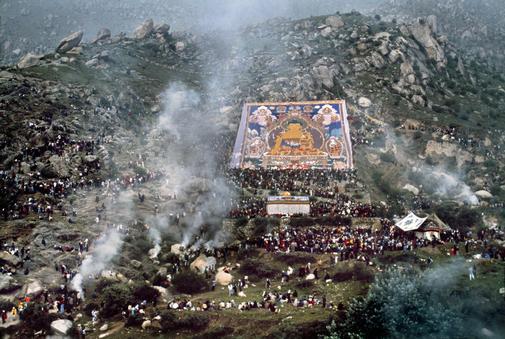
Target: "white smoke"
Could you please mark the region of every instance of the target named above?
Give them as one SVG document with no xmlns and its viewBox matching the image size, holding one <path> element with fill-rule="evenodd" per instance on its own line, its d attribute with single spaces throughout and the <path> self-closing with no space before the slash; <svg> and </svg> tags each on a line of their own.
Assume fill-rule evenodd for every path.
<svg viewBox="0 0 505 339">
<path fill-rule="evenodd" d="M 476 205 L 480 202 L 469 186 L 462 179 L 463 175 L 451 171 L 441 165 L 435 166 L 430 165 L 423 161 L 410 156 L 406 150 L 410 147 L 408 139 L 403 139 L 396 136 L 394 131 L 387 127 L 385 128 L 386 144 L 386 150 L 393 152 L 398 163 L 407 168 L 411 168 L 412 173 L 416 176 L 417 181 L 421 184 L 424 191 L 438 196 L 444 199 L 455 200 L 472 205 Z"/>
<path fill-rule="evenodd" d="M 216 122 L 222 118 L 219 109 L 215 108 L 214 96 L 208 94 L 214 90 L 207 88 L 205 98 L 196 91 L 182 84 L 173 84 L 164 93 L 161 100 L 163 107 L 157 126 L 150 133 L 150 139 L 162 144 L 158 155 L 154 160 L 154 167 L 164 169 L 168 178 L 157 188 L 167 196 L 175 195 L 177 199 L 160 201 L 160 214 L 147 219 L 150 228 L 149 235 L 155 246 L 160 244 L 164 235 L 170 234 L 185 246 L 194 245 L 203 227 L 206 229 L 205 241 L 212 240 L 221 230 L 222 221 L 228 212 L 234 192 L 223 177 L 220 159 L 225 145 L 223 134 L 227 131 Z M 203 239 L 197 243 L 198 247 L 203 243 Z M 174 220 L 179 220 L 178 225 Z"/>
<path fill-rule="evenodd" d="M 78 274 L 72 279 L 71 284 L 74 290 L 80 293 L 82 298 L 84 299 L 83 284 L 86 279 L 92 279 L 106 268 L 118 253 L 123 243 L 123 235 L 114 229 L 110 229 L 101 235 L 95 242 L 89 254 L 88 253 L 83 261 Z"/>
<path fill-rule="evenodd" d="M 430 180 L 433 182 L 435 194 L 445 198 L 453 198 L 457 200 L 462 201 L 467 204 L 473 205 L 477 205 L 479 201 L 477 197 L 473 192 L 469 186 L 453 174 L 448 173 L 444 171 L 440 168 L 434 168 L 431 172 L 425 173 L 426 180 Z"/>
</svg>

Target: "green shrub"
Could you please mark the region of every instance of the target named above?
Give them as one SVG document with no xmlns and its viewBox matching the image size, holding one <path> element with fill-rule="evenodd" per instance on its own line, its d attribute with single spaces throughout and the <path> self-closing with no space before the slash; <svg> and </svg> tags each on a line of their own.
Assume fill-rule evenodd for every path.
<svg viewBox="0 0 505 339">
<path fill-rule="evenodd" d="M 96 303 L 94 302 L 90 302 L 85 305 L 83 310 L 86 315 L 91 316 L 93 310 L 99 310 L 100 308 L 100 306 Z"/>
<path fill-rule="evenodd" d="M 142 316 L 138 313 L 134 315 L 132 315 L 130 314 L 126 320 L 125 325 L 127 327 L 140 327 L 144 320 Z"/>
<path fill-rule="evenodd" d="M 298 289 L 308 289 L 313 287 L 314 285 L 314 281 L 312 280 L 302 280 L 298 282 L 297 282 L 295 286 Z"/>
<path fill-rule="evenodd" d="M 374 275 L 372 270 L 364 263 L 357 263 L 354 267 L 353 274 L 353 278 L 358 281 L 371 283 L 374 279 Z"/>
<path fill-rule="evenodd" d="M 235 220 L 235 227 L 237 228 L 241 228 L 246 226 L 249 220 L 247 217 L 240 217 Z"/>
<path fill-rule="evenodd" d="M 312 226 L 314 225 L 314 221 L 312 218 L 308 217 L 298 216 L 300 217 L 291 217 L 289 222 L 290 226 L 295 227 L 307 227 Z"/>
<path fill-rule="evenodd" d="M 239 271 L 242 275 L 246 275 L 252 279 L 256 278 L 258 279 L 273 278 L 277 275 L 280 274 L 280 270 L 273 267 L 266 262 L 261 261 L 257 259 L 246 259 L 242 264 Z"/>
<path fill-rule="evenodd" d="M 305 265 L 310 262 L 311 263 L 315 263 L 316 259 L 311 255 L 307 253 L 279 253 L 275 254 L 275 260 L 282 262 L 287 265 L 291 266 L 300 265 Z"/>
<path fill-rule="evenodd" d="M 333 279 L 336 282 L 342 282 L 349 281 L 353 279 L 353 273 L 352 271 L 342 270 L 343 271 L 338 271 L 334 274 Z"/>
<path fill-rule="evenodd" d="M 476 331 L 469 326 L 463 326 L 462 318 L 466 316 L 459 307 L 459 299 L 453 296 L 454 284 L 438 284 L 435 289 L 433 285 L 432 272 L 428 271 L 423 276 L 414 270 L 395 270 L 382 273 L 371 286 L 366 298 L 356 298 L 347 309 L 343 320 L 330 326 L 330 338 L 403 338 L 426 337 L 434 338 L 457 337 L 478 337 L 479 326 Z M 472 313 L 481 314 L 482 309 L 474 307 Z M 490 314 L 483 313 L 487 318 Z M 479 300 L 473 302 L 478 305 Z M 467 300 L 470 298 L 461 298 Z"/>
<path fill-rule="evenodd" d="M 253 231 L 253 235 L 257 237 L 258 236 L 265 235 L 263 234 L 267 233 L 268 227 L 268 219 L 263 217 L 256 217 L 253 221 L 254 228 Z"/>
<path fill-rule="evenodd" d="M 131 304 L 135 302 L 130 286 L 122 283 L 115 283 L 111 285 L 104 288 L 100 295 L 101 300 L 103 305 L 101 313 L 104 317 L 108 318 L 120 313 L 124 310 Z"/>
<path fill-rule="evenodd" d="M 449 225 L 453 228 L 458 230 L 465 231 L 474 226 L 477 226 L 481 224 L 481 216 L 477 210 L 465 206 L 461 206 L 451 203 L 438 206 L 433 209 L 433 212 L 437 214 L 440 219 Z"/>
<path fill-rule="evenodd" d="M 176 290 L 180 293 L 190 294 L 194 294 L 202 291 L 208 289 L 208 284 L 204 277 L 197 273 L 189 270 L 187 271 L 183 271 L 179 273 L 174 277 L 172 282 Z"/>
<path fill-rule="evenodd" d="M 160 294 L 160 292 L 156 289 L 146 284 L 143 284 L 138 286 L 134 288 L 133 294 L 137 301 L 138 300 L 142 300 L 140 301 L 146 300 L 147 302 L 156 303 L 157 300 Z"/>
<path fill-rule="evenodd" d="M 159 257 L 161 262 L 164 263 L 169 263 L 174 264 L 178 262 L 179 260 L 178 256 L 174 253 L 170 252 L 163 252 L 165 253 L 161 253 Z"/>
<path fill-rule="evenodd" d="M 165 333 L 172 331 L 184 329 L 199 330 L 206 328 L 210 321 L 209 317 L 205 314 L 201 313 L 189 313 L 191 314 L 178 313 L 168 310 L 166 310 L 161 313 L 161 318 L 160 323 L 162 332 Z"/>
<path fill-rule="evenodd" d="M 202 334 L 195 337 L 195 339 L 211 339 L 227 337 L 232 335 L 234 331 L 234 327 L 222 326 L 220 325 L 216 327 L 211 329 L 210 329 L 206 332 Z"/>
<path fill-rule="evenodd" d="M 240 249 L 237 254 L 237 259 L 242 260 L 249 258 L 256 257 L 258 256 L 259 252 L 258 248 L 250 247 L 247 249 Z"/>
<path fill-rule="evenodd" d="M 385 153 L 381 153 L 380 156 L 381 161 L 388 163 L 395 163 L 396 161 L 395 155 L 392 153 L 387 152 Z"/>
<path fill-rule="evenodd" d="M 314 223 L 319 225 L 326 226 L 347 226 L 351 225 L 352 218 L 351 220 L 351 218 L 336 216 L 323 216 L 314 219 Z"/>
</svg>

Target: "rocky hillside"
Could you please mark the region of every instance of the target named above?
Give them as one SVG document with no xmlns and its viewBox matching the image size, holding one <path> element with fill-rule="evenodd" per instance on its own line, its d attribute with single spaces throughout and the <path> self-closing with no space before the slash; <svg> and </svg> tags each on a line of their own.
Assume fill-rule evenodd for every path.
<svg viewBox="0 0 505 339">
<path fill-rule="evenodd" d="M 75 178 L 86 175 L 106 177 L 118 169 L 110 145 L 104 145 L 103 140 L 117 140 L 119 149 L 124 141 L 134 139 L 141 128 L 148 128 L 164 105 L 163 90 L 178 81 L 204 95 L 213 120 L 230 144 L 238 124 L 241 103 L 245 101 L 275 101 L 344 98 L 349 103 L 357 165 L 378 199 L 392 194 L 377 186 L 377 177 L 383 177 L 394 190 L 408 185 L 424 186 L 427 194 L 433 194 L 429 180 L 417 179 L 416 171 L 446 171 L 458 178 L 457 185 L 467 183 L 471 192 L 485 190 L 501 196 L 503 192 L 503 156 L 500 151 L 503 144 L 503 77 L 485 64 L 463 58 L 462 53 L 445 35 L 438 34 L 436 17 L 429 17 L 406 24 L 389 23 L 353 13 L 340 16 L 320 17 L 295 21 L 276 19 L 227 35 L 212 34 L 200 36 L 169 34 L 167 25 L 154 26 L 148 21 L 129 38 L 125 35 L 111 36 L 109 30 L 101 30 L 91 44 L 79 44 L 82 34 L 75 34 L 59 45 L 57 53 L 24 56 L 15 68 L 4 68 L 2 73 L 3 147 L 3 170 L 22 169 L 27 173 L 36 172 L 47 178 L 62 177 Z M 47 149 L 47 143 L 56 143 L 60 137 L 70 144 L 92 137 L 102 139 L 86 156 L 75 156 L 73 147 L 62 146 L 60 161 Z M 90 173 L 81 173 L 80 165 L 100 159 L 101 166 Z M 23 158 L 26 146 L 41 148 L 28 164 Z"/>
<path fill-rule="evenodd" d="M 504 62 L 503 55 L 505 45 L 503 41 L 505 34 L 505 24 L 504 20 L 505 8 L 504 2 L 499 0 L 471 1 L 457 0 L 440 2 L 436 1 L 394 0 L 389 0 L 379 7 L 378 12 L 382 14 L 388 19 L 396 18 L 401 21 L 408 21 L 420 17 L 427 17 L 434 14 L 438 19 L 437 31 L 450 37 L 451 41 L 457 45 L 465 55 L 473 59 L 485 60 L 491 63 L 495 63 L 503 67 Z"/>
<path fill-rule="evenodd" d="M 27 54 L 14 66 L 0 67 L 0 139 L 1 201 L 0 242 L 31 248 L 30 258 L 23 268 L 15 255 L 5 256 L 2 263 L 14 276 L 2 280 L 0 293 L 11 299 L 21 289 L 40 292 L 46 287 L 57 291 L 64 278 L 57 271 L 60 264 L 79 271 L 83 260 L 72 246 L 88 238 L 92 240 L 115 229 L 121 240 L 105 235 L 96 244 L 125 244 L 120 251 L 109 251 L 107 246 L 84 267 L 95 275 L 113 266 L 120 281 L 144 281 L 159 269 L 146 255 L 159 237 L 155 225 L 169 225 L 171 218 L 184 219 L 179 228 L 202 227 L 202 214 L 210 224 L 219 225 L 234 194 L 223 179 L 244 101 L 280 101 L 341 98 L 347 99 L 360 193 L 368 193 L 373 201 L 399 212 L 412 208 L 428 210 L 438 203 L 471 204 L 483 214 L 488 225 L 495 225 L 504 217 L 505 173 L 503 149 L 505 142 L 504 90 L 505 77 L 484 62 L 469 59 L 448 36 L 440 34 L 436 17 L 421 18 L 408 23 L 389 22 L 355 13 L 314 17 L 298 20 L 274 19 L 239 30 L 223 33 L 211 32 L 199 35 L 172 32 L 169 26 L 146 20 L 131 33 L 115 35 L 101 29 L 91 43 L 82 43 L 83 33 L 78 31 L 54 46 L 50 54 Z M 181 232 L 174 232 L 172 241 L 181 241 Z"/>
<path fill-rule="evenodd" d="M 169 22 L 174 29 L 180 31 L 205 32 L 211 30 L 232 30 L 252 23 L 261 22 L 273 17 L 297 18 L 343 11 L 372 9 L 376 4 L 377 0 L 319 0 L 305 1 L 279 0 L 274 3 L 266 0 L 244 0 L 239 3 L 231 0 L 201 0 L 182 2 L 175 0 L 150 0 L 140 1 L 128 0 L 117 3 L 101 0 L 84 1 L 74 0 L 16 0 L 0 3 L 0 64 L 16 63 L 20 57 L 29 52 L 37 54 L 50 52 L 57 43 L 70 32 L 83 30 L 86 42 L 92 40 L 96 31 L 103 27 L 108 27 L 115 33 L 132 31 L 137 23 L 152 17 L 155 21 Z"/>
</svg>

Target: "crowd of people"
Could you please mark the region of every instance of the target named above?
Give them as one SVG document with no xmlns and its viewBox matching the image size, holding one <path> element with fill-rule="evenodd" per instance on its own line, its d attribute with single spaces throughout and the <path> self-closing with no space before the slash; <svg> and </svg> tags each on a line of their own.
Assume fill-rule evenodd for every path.
<svg viewBox="0 0 505 339">
<path fill-rule="evenodd" d="M 288 305 L 298 308 L 312 308 L 318 306 L 324 308 L 334 308 L 335 305 L 327 300 L 325 296 L 318 297 L 314 295 L 299 296 L 297 290 L 281 292 L 273 290 L 264 290 L 260 300 L 253 300 L 238 302 L 232 299 L 219 301 L 212 300 L 208 300 L 201 302 L 193 302 L 187 299 L 173 300 L 168 304 L 168 308 L 172 310 L 189 311 L 214 311 L 234 309 L 241 311 L 264 310 L 268 310 L 273 313 L 280 312 L 281 308 Z"/>
<path fill-rule="evenodd" d="M 308 191 L 311 189 L 325 187 L 333 187 L 336 183 L 347 182 L 352 182 L 356 180 L 356 171 L 352 170 L 339 170 L 317 169 L 297 170 L 299 169 L 284 170 L 259 168 L 257 169 L 230 169 L 227 174 L 237 187 L 263 189 L 283 191 Z"/>
<path fill-rule="evenodd" d="M 366 217 L 368 218 L 376 216 L 375 209 L 373 205 L 353 200 L 346 195 L 338 194 L 334 199 L 328 200 L 317 200 L 311 201 L 310 208 L 310 215 L 316 217 L 326 215 L 333 215 L 353 217 Z"/>
<path fill-rule="evenodd" d="M 82 177 L 78 180 L 64 179 L 44 179 L 38 171 L 28 179 L 14 172 L 8 173 L 4 171 L 0 171 L 0 193 L 7 198 L 2 210 L 2 216 L 5 221 L 25 218 L 31 213 L 37 214 L 40 219 L 51 220 L 55 210 L 59 210 L 63 216 L 67 216 L 68 212 L 64 209 L 62 200 L 79 189 L 102 188 L 116 193 L 124 189 L 131 187 L 135 188 L 146 182 L 160 179 L 164 176 L 163 172 L 146 170 L 145 173 L 139 173 L 131 175 L 126 175 L 112 179 L 107 179 L 101 180 Z"/>
<path fill-rule="evenodd" d="M 409 251 L 420 247 L 424 247 L 437 244 L 439 241 L 435 239 L 431 241 L 423 238 L 418 238 L 409 233 L 403 232 L 394 226 L 390 224 L 388 220 L 384 219 L 382 221 L 384 227 L 380 230 L 375 231 L 367 227 L 340 226 L 336 227 L 312 227 L 300 229 L 291 228 L 277 231 L 263 236 L 258 239 L 257 246 L 273 252 L 277 251 L 286 252 L 332 253 L 336 256 L 336 260 L 341 260 L 357 259 L 368 263 L 372 257 L 383 254 L 386 251 Z"/>
<path fill-rule="evenodd" d="M 347 195 L 335 193 L 330 197 L 323 199 L 312 199 L 310 202 L 310 216 L 315 217 L 319 217 L 329 215 L 347 217 L 359 217 L 368 218 L 377 216 L 377 206 L 370 204 L 361 202 L 354 200 Z M 263 217 L 267 215 L 267 204 L 266 199 L 260 196 L 251 196 L 247 197 L 243 196 L 234 201 L 228 215 L 230 218 L 247 217 Z"/>
</svg>

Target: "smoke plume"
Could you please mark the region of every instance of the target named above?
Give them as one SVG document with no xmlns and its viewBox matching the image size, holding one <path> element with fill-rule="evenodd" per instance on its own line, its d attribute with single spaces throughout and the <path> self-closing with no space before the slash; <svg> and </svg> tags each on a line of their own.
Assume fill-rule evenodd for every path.
<svg viewBox="0 0 505 339">
<path fill-rule="evenodd" d="M 84 297 L 83 288 L 83 283 L 86 279 L 93 278 L 106 268 L 118 253 L 123 243 L 123 235 L 114 229 L 109 229 L 96 240 L 90 254 L 87 255 L 83 261 L 78 274 L 73 279 L 71 283 L 73 289 L 77 291 Z"/>
</svg>

